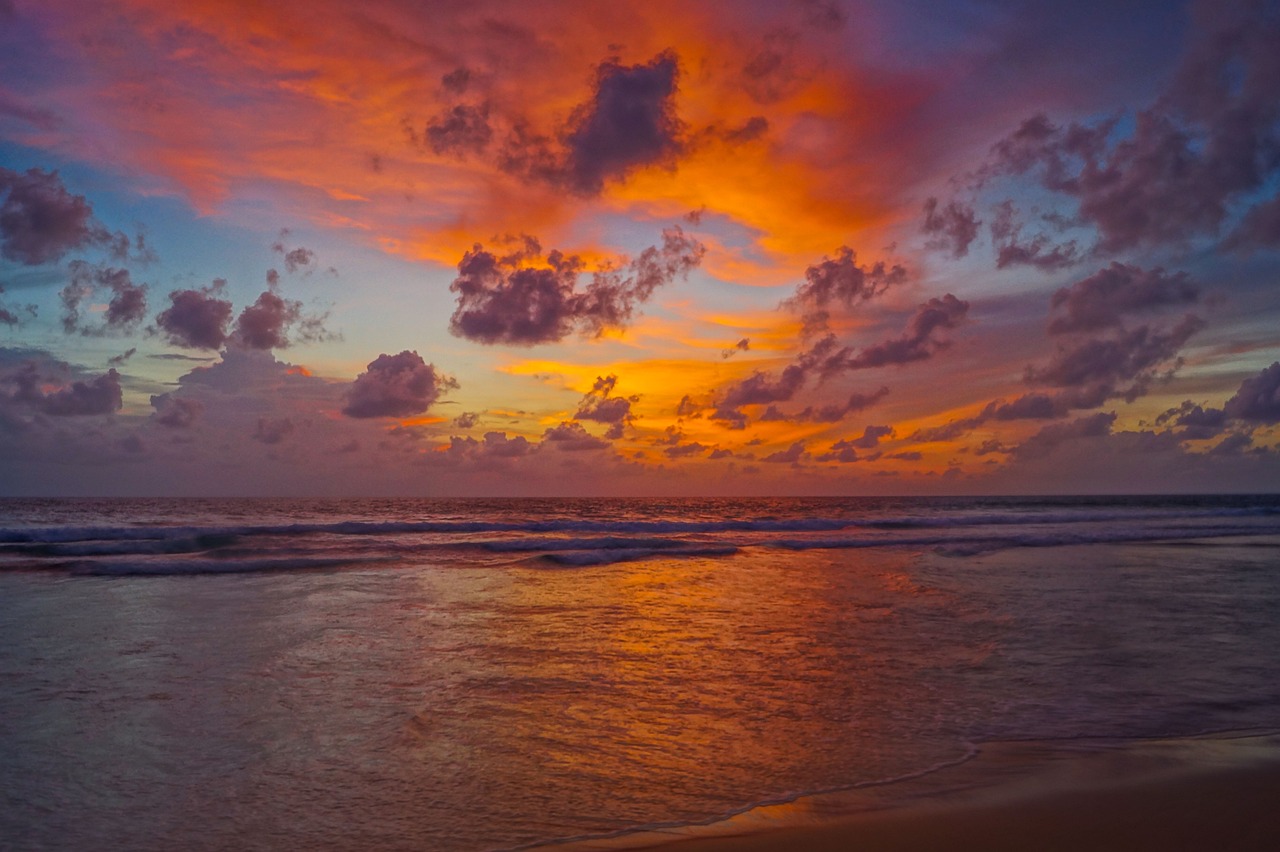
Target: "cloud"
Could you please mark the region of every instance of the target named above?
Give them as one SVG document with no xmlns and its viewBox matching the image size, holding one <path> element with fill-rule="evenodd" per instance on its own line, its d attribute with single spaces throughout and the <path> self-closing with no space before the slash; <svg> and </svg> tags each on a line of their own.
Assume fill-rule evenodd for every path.
<svg viewBox="0 0 1280 852">
<path fill-rule="evenodd" d="M 1183 60 L 1173 82 L 1157 100 L 1134 117 L 1131 131 L 1124 134 L 1115 118 L 1092 125 L 1073 123 L 1060 128 L 1043 115 L 1032 116 L 995 147 L 986 175 L 1030 173 L 1047 190 L 1076 199 L 1078 219 L 1097 228 L 1099 252 L 1117 252 L 1145 245 L 1181 245 L 1197 236 L 1216 236 L 1235 210 L 1244 209 L 1243 229 L 1227 239 L 1237 245 L 1275 244 L 1268 225 L 1274 198 L 1274 180 L 1280 173 L 1280 123 L 1280 76 L 1275 73 L 1274 57 L 1280 52 L 1280 24 L 1260 14 L 1221 14 L 1202 11 L 1194 31 L 1198 39 Z M 1266 188 L 1266 197 L 1257 199 L 1256 191 Z"/>
<path fill-rule="evenodd" d="M 1147 271 L 1135 266 L 1113 262 L 1110 266 L 1055 293 L 1051 299 L 1052 310 L 1066 313 L 1052 318 L 1048 329 L 1050 334 L 1093 331 L 1120 326 L 1123 315 L 1146 312 L 1173 305 L 1194 303 L 1199 297 L 1198 289 L 1185 273 L 1167 273 L 1161 268 Z"/>
<path fill-rule="evenodd" d="M 580 423 L 574 422 L 561 422 L 558 426 L 545 430 L 542 441 L 564 451 L 590 451 L 606 449 L 610 447 L 610 443 L 606 440 L 590 435 Z"/>
<path fill-rule="evenodd" d="M 760 461 L 770 463 L 787 463 L 796 466 L 800 465 L 809 456 L 802 441 L 797 441 L 792 444 L 785 450 L 772 453 L 763 457 Z"/>
<path fill-rule="evenodd" d="M 122 365 L 138 352 L 136 347 L 132 347 L 119 355 L 113 356 L 108 359 L 108 364 L 114 366 L 118 366 Z"/>
<path fill-rule="evenodd" d="M 200 400 L 176 396 L 171 393 L 150 396 L 150 403 L 155 410 L 152 417 L 157 424 L 169 429 L 185 430 L 193 428 L 199 420 L 204 410 L 204 405 Z"/>
<path fill-rule="evenodd" d="M 731 347 L 722 350 L 721 357 L 727 359 L 731 357 L 740 351 L 750 351 L 750 340 L 744 337 Z"/>
<path fill-rule="evenodd" d="M 361 373 L 351 385 L 342 413 L 352 418 L 404 417 L 425 412 L 445 391 L 459 387 L 454 379 L 439 373 L 433 364 L 426 364 L 416 351 L 405 350 L 396 355 L 382 354 L 368 365 L 366 372 Z"/>
<path fill-rule="evenodd" d="M 947 342 L 936 338 L 935 333 L 959 326 L 967 314 L 969 303 L 948 294 L 941 298 L 933 298 L 918 307 L 902 336 L 856 351 L 849 346 L 840 346 L 834 334 L 827 334 L 804 352 L 776 378 L 759 371 L 727 388 L 716 402 L 711 418 L 735 429 L 746 428 L 747 416 L 740 410 L 747 405 L 767 405 L 792 399 L 815 373 L 823 381 L 845 372 L 907 363 L 926 359 L 947 346 Z M 868 406 L 889 392 L 886 387 L 870 395 L 854 394 L 844 406 L 807 409 L 799 414 L 788 418 L 775 408 L 769 414 L 769 419 L 803 419 L 833 422 L 851 412 Z"/>
<path fill-rule="evenodd" d="M 843 245 L 837 250 L 835 258 L 824 257 L 822 261 L 807 268 L 805 272 L 805 282 L 797 287 L 795 295 L 784 302 L 784 306 L 803 314 L 806 333 L 825 328 L 831 306 L 838 304 L 848 308 L 879 295 L 892 286 L 902 284 L 907 278 L 906 270 L 898 265 L 888 266 L 882 261 L 868 267 L 858 265 L 855 251 Z"/>
<path fill-rule="evenodd" d="M 244 308 L 236 322 L 232 341 L 245 348 L 265 350 L 290 347 L 292 334 L 294 339 L 306 342 L 314 342 L 333 339 L 333 335 L 323 326 L 328 315 L 304 315 L 301 301 L 286 299 L 272 288 L 260 294 L 255 303 Z"/>
<path fill-rule="evenodd" d="M 674 100 L 679 72 L 677 56 L 668 50 L 645 64 L 624 66 L 613 60 L 604 61 L 596 69 L 595 87 L 591 99 L 574 110 L 562 138 L 568 154 L 565 169 L 568 186 L 582 195 L 597 195 L 607 180 L 620 178 L 633 168 L 654 164 L 671 165 L 683 148 L 684 125 L 676 115 Z"/>
<path fill-rule="evenodd" d="M 273 445 L 281 443 L 295 431 L 295 426 L 290 418 L 258 418 L 252 438 L 268 445 Z"/>
<path fill-rule="evenodd" d="M 625 397 L 611 396 L 617 382 L 617 376 L 612 374 L 606 377 L 597 377 L 592 389 L 582 400 L 574 416 L 575 419 L 607 424 L 611 427 L 606 434 L 607 439 L 614 440 L 622 437 L 625 427 L 634 420 L 631 405 L 639 400 L 638 396 Z"/>
<path fill-rule="evenodd" d="M 763 421 L 811 422 L 830 423 L 841 421 L 850 414 L 872 406 L 889 393 L 889 389 L 883 386 L 873 393 L 855 392 L 842 403 L 819 406 L 806 406 L 802 411 L 787 414 L 771 404 L 759 418 Z"/>
<path fill-rule="evenodd" d="M 314 251 L 304 247 L 289 248 L 286 241 L 291 235 L 290 229 L 285 228 L 280 231 L 278 239 L 271 246 L 272 250 L 282 256 L 285 265 L 286 271 L 292 274 L 301 270 L 310 271 L 316 263 L 316 255 Z M 278 282 L 278 273 L 271 269 L 268 273 L 268 282 L 274 284 Z"/>
<path fill-rule="evenodd" d="M 940 211 L 937 198 L 931 197 L 924 204 L 925 219 L 922 230 L 931 236 L 927 247 L 948 250 L 954 258 L 966 257 L 970 246 L 977 236 L 980 223 L 971 207 L 952 200 Z"/>
<path fill-rule="evenodd" d="M 891 438 L 896 434 L 891 426 L 878 426 L 870 425 L 865 427 L 862 435 L 858 438 L 837 443 L 846 443 L 850 446 L 861 449 L 875 449 L 881 439 L 886 438 Z"/>
<path fill-rule="evenodd" d="M 113 368 L 101 376 L 69 381 L 62 377 L 70 370 L 64 362 L 51 361 L 45 365 L 51 372 L 32 359 L 5 373 L 0 373 L 0 390 L 0 401 L 0 408 L 17 409 L 58 417 L 73 417 L 112 414 L 120 409 L 123 401 L 119 373 Z"/>
<path fill-rule="evenodd" d="M 504 432 L 491 431 L 484 434 L 483 440 L 467 437 L 454 436 L 450 438 L 450 444 L 446 451 L 451 458 L 483 463 L 495 463 L 528 456 L 536 447 L 521 435 L 510 439 Z"/>
<path fill-rule="evenodd" d="M 485 344 L 531 345 L 559 341 L 573 332 L 597 335 L 607 328 L 625 328 L 638 304 L 648 301 L 655 289 L 685 275 L 699 264 L 706 249 L 696 240 L 686 236 L 678 225 L 664 230 L 662 247 L 648 247 L 631 262 L 620 261 L 592 274 L 591 282 L 581 289 L 577 286 L 584 271 L 581 259 L 554 250 L 546 256 L 545 266 L 528 266 L 528 261 L 541 252 L 537 241 L 527 237 L 526 249 L 501 257 L 476 245 L 458 264 L 459 274 L 449 288 L 458 295 L 457 308 L 451 318 L 450 329 L 454 335 Z"/>
<path fill-rule="evenodd" d="M 480 413 L 470 412 L 464 412 L 453 419 L 453 424 L 463 429 L 469 429 L 473 428 L 479 423 L 480 417 Z"/>
<path fill-rule="evenodd" d="M 1021 458 L 1034 458 L 1046 456 L 1059 445 L 1084 438 L 1108 436 L 1117 415 L 1113 412 L 1101 412 L 1064 423 L 1047 425 L 1011 451 L 1015 456 Z"/>
<path fill-rule="evenodd" d="M 225 280 L 216 279 L 209 287 L 174 291 L 169 294 L 171 305 L 156 317 L 156 323 L 170 343 L 185 348 L 215 350 L 220 349 L 227 340 L 227 328 L 232 315 L 232 303 L 226 299 L 219 298 L 225 291 Z"/>
<path fill-rule="evenodd" d="M 0 256 L 25 265 L 39 265 L 56 261 L 72 250 L 104 245 L 117 254 L 128 253 L 128 241 L 123 234 L 111 234 L 94 219 L 92 207 L 83 196 L 73 195 L 66 189 L 57 171 L 49 172 L 34 168 L 22 173 L 0 167 L 0 194 L 5 195 L 0 210 Z"/>
<path fill-rule="evenodd" d="M 668 457 L 673 459 L 701 455 L 712 448 L 697 441 L 693 442 L 677 444 L 668 447 L 664 450 L 664 454 Z"/>
<path fill-rule="evenodd" d="M 1021 236 L 1024 225 L 1017 218 L 1017 212 L 1011 200 L 1007 200 L 996 206 L 990 229 L 993 244 L 997 251 L 996 268 L 1001 269 L 1021 265 L 1034 267 L 1046 271 L 1054 271 L 1074 265 L 1082 259 L 1075 240 L 1057 244 L 1052 243 L 1047 235 L 1040 232 L 1025 242 Z"/>
<path fill-rule="evenodd" d="M 1237 391 L 1224 405 L 1225 414 L 1234 419 L 1274 424 L 1280 422 L 1280 362 L 1275 362 L 1255 376 L 1244 380 Z"/>
<path fill-rule="evenodd" d="M 1025 376 L 1028 383 L 1083 391 L 1070 407 L 1093 408 L 1110 396 L 1121 395 L 1130 401 L 1144 394 L 1160 366 L 1167 366 L 1170 372 L 1179 366 L 1178 352 L 1189 338 L 1204 327 L 1204 321 L 1193 315 L 1187 315 L 1177 326 L 1166 332 L 1144 325 L 1108 338 L 1089 338 L 1069 346 L 1060 346 L 1047 365 L 1027 368 Z M 1117 389 L 1122 382 L 1133 382 L 1127 389 Z"/>
<path fill-rule="evenodd" d="M 65 332 L 69 334 L 78 331 L 85 336 L 124 333 L 134 331 L 145 317 L 147 310 L 147 285 L 133 283 L 130 272 L 126 269 L 94 265 L 77 259 L 68 265 L 70 278 L 59 294 L 64 309 L 61 321 Z M 103 324 L 95 326 L 81 325 L 80 306 L 85 299 L 91 298 L 98 287 L 107 287 L 112 293 L 103 316 Z"/>
<path fill-rule="evenodd" d="M 485 103 L 477 105 L 462 104 L 456 105 L 431 119 L 426 128 L 425 139 L 435 154 L 451 154 L 456 155 L 481 152 L 489 146 L 494 134 L 489 122 L 490 106 Z"/>
<path fill-rule="evenodd" d="M 861 350 L 858 354 L 841 361 L 838 365 L 839 369 L 853 370 L 903 364 L 927 359 L 948 345 L 947 341 L 937 340 L 934 333 L 955 328 L 965 320 L 970 304 L 948 293 L 941 298 L 933 298 L 920 306 L 910 320 L 903 335 Z"/>
</svg>

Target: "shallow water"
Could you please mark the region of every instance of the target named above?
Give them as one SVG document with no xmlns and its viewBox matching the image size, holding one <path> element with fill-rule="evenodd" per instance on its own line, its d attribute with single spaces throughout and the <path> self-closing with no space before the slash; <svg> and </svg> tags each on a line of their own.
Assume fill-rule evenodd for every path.
<svg viewBox="0 0 1280 852">
<path fill-rule="evenodd" d="M 1273 498 L 1149 500 L 499 501 L 486 502 L 10 501 L 0 507 L 0 834 L 17 849 L 348 848 L 484 850 L 725 815 L 756 802 L 908 775 L 963 759 L 983 740 L 1182 736 L 1213 730 L 1280 729 L 1280 501 Z"/>
</svg>

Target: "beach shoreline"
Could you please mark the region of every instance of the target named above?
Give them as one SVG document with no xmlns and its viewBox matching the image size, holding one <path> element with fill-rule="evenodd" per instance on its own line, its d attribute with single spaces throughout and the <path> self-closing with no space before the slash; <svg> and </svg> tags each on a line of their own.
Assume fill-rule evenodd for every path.
<svg viewBox="0 0 1280 852">
<path fill-rule="evenodd" d="M 776 852 L 784 850 L 903 852 L 930 850 L 1118 850 L 1207 850 L 1258 852 L 1280 848 L 1280 734 L 1251 732 L 1123 742 L 1097 740 L 982 743 L 973 759 L 907 780 L 797 798 L 791 802 L 758 806 L 719 822 L 639 831 L 606 838 L 584 839 L 542 847 L 563 852 L 616 852 L 620 850 L 662 850 L 666 852 Z"/>
</svg>

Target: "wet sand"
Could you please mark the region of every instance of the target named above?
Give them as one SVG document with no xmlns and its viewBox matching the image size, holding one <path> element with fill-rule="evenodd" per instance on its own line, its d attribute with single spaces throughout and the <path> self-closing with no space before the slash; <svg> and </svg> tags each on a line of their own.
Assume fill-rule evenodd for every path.
<svg viewBox="0 0 1280 852">
<path fill-rule="evenodd" d="M 785 805 L 758 808 L 721 823 L 641 833 L 569 845 L 572 850 L 660 849 L 669 852 L 770 852 L 796 849 L 817 852 L 925 852 L 930 849 L 963 852 L 1122 852 L 1264 852 L 1280 849 L 1280 739 L 1273 737 L 1237 737 L 1139 742 L 1121 748 L 1029 743 L 987 745 L 972 762 L 911 782 L 804 799 Z"/>
</svg>

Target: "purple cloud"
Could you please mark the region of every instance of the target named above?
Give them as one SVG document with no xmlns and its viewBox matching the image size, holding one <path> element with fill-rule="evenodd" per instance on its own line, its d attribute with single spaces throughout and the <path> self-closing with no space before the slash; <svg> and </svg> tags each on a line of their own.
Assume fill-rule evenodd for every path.
<svg viewBox="0 0 1280 852">
<path fill-rule="evenodd" d="M 458 295 L 457 308 L 451 318 L 450 329 L 454 335 L 485 344 L 531 345 L 559 341 L 573 332 L 599 335 L 604 329 L 626 327 L 637 305 L 648 300 L 656 288 L 685 275 L 699 264 L 706 249 L 676 226 L 663 231 L 663 247 L 648 247 L 631 262 L 596 272 L 585 289 L 577 287 L 584 268 L 581 259 L 554 250 L 547 255 L 546 266 L 535 267 L 524 264 L 541 250 L 536 241 L 528 237 L 526 249 L 501 258 L 477 244 L 458 264 L 459 274 L 449 288 Z"/>
<path fill-rule="evenodd" d="M 204 410 L 204 404 L 196 399 L 176 396 L 171 393 L 150 396 L 150 402 L 155 411 L 152 417 L 156 423 L 166 428 L 182 430 L 193 428 L 199 420 Z"/>
<path fill-rule="evenodd" d="M 1280 362 L 1275 362 L 1255 376 L 1244 380 L 1238 390 L 1224 406 L 1225 414 L 1234 419 L 1272 424 L 1280 422 Z"/>
<path fill-rule="evenodd" d="M 631 409 L 632 404 L 640 400 L 638 396 L 625 397 L 611 396 L 617 382 L 617 375 L 610 375 L 606 377 L 597 377 L 592 389 L 584 396 L 574 417 L 576 419 L 606 424 L 610 427 L 605 437 L 613 441 L 622 437 L 625 427 L 631 423 L 634 418 Z"/>
<path fill-rule="evenodd" d="M 954 258 L 960 258 L 968 254 L 969 247 L 976 238 L 981 222 L 976 217 L 972 207 L 952 200 L 944 207 L 939 209 L 938 199 L 932 197 L 926 200 L 924 207 L 925 219 L 922 230 L 932 238 L 927 242 L 928 247 L 949 251 Z"/>
<path fill-rule="evenodd" d="M 826 328 L 830 307 L 838 304 L 848 308 L 881 294 L 890 287 L 902 284 L 907 278 L 906 270 L 898 265 L 888 266 L 882 261 L 868 267 L 858 265 L 855 251 L 843 245 L 837 251 L 835 258 L 824 257 L 822 261 L 806 268 L 804 283 L 798 286 L 795 295 L 782 303 L 787 307 L 802 314 L 806 333 Z"/>
<path fill-rule="evenodd" d="M 1049 326 L 1050 334 L 1093 331 L 1120 326 L 1123 315 L 1146 312 L 1174 305 L 1195 303 L 1200 293 L 1185 273 L 1166 273 L 1160 268 L 1148 271 L 1122 263 L 1112 263 L 1109 267 L 1056 292 L 1051 299 L 1052 309 L 1066 314 L 1054 317 Z"/>
<path fill-rule="evenodd" d="M 343 413 L 352 418 L 405 417 L 425 412 L 445 391 L 459 387 L 453 378 L 438 373 L 434 365 L 425 363 L 416 351 L 405 350 L 396 355 L 382 354 L 368 365 L 367 370 L 356 378 L 349 391 Z"/>
<path fill-rule="evenodd" d="M 157 316 L 156 322 L 170 343 L 185 348 L 216 350 L 221 348 L 227 340 L 227 329 L 232 313 L 232 303 L 226 299 L 219 298 L 225 291 L 225 280 L 215 279 L 211 286 L 204 288 L 172 291 L 169 295 L 171 306 Z"/>
<path fill-rule="evenodd" d="M 1055 126 L 1043 115 L 1033 116 L 995 147 L 987 174 L 1032 174 L 1045 189 L 1076 199 L 1078 219 L 1097 228 L 1099 252 L 1115 252 L 1145 245 L 1182 245 L 1194 237 L 1216 235 L 1235 210 L 1244 209 L 1243 229 L 1227 239 L 1228 244 L 1274 245 L 1268 223 L 1274 199 L 1274 180 L 1280 173 L 1280 78 L 1273 59 L 1280 51 L 1280 26 L 1258 14 L 1227 13 L 1203 16 L 1196 30 L 1197 41 L 1184 59 L 1174 81 L 1154 103 L 1136 115 L 1131 132 L 1120 134 L 1115 118 L 1092 125 Z M 1256 191 L 1266 189 L 1265 197 L 1256 199 Z"/>
<path fill-rule="evenodd" d="M 426 128 L 425 139 L 432 150 L 437 154 L 447 154 L 458 155 L 481 152 L 488 147 L 493 137 L 493 130 L 489 122 L 489 105 L 485 103 L 477 105 L 461 104 L 454 106 L 431 119 Z"/>
<path fill-rule="evenodd" d="M 5 196 L 0 206 L 0 256 L 25 265 L 39 265 L 60 260 L 68 251 L 95 246 L 106 246 L 115 254 L 128 254 L 128 239 L 122 234 L 111 234 L 94 219 L 92 207 L 83 196 L 73 195 L 66 189 L 57 171 L 48 172 L 34 168 L 22 173 L 0 167 L 0 195 Z"/>
<path fill-rule="evenodd" d="M 14 406 L 56 417 L 73 417 L 112 414 L 122 407 L 122 392 L 119 375 L 114 368 L 100 376 L 67 382 L 57 376 L 44 374 L 35 361 L 29 361 L 8 375 L 0 376 L 0 388 L 7 384 L 13 390 L 0 396 L 0 402 L 7 407 Z M 67 365 L 59 362 L 52 365 L 64 373 L 67 369 Z M 54 385 L 57 389 L 49 390 L 49 385 Z"/>
<path fill-rule="evenodd" d="M 70 279 L 59 293 L 64 309 L 61 321 L 65 332 L 70 334 L 78 331 L 84 335 L 102 335 L 134 331 L 145 317 L 147 309 L 147 285 L 134 284 L 127 269 L 97 266 L 78 259 L 68 265 Z M 96 326 L 81 325 L 80 306 L 85 299 L 91 298 L 98 287 L 108 288 L 112 294 L 103 317 L 103 324 Z"/>
<path fill-rule="evenodd" d="M 592 436 L 579 422 L 561 422 L 558 426 L 545 430 L 542 440 L 544 444 L 549 444 L 562 451 L 590 451 L 606 449 L 611 446 L 609 442 L 603 439 Z"/>
<path fill-rule="evenodd" d="M 290 418 L 258 418 L 252 438 L 267 445 L 273 445 L 281 443 L 295 431 L 295 426 Z"/>
<path fill-rule="evenodd" d="M 683 148 L 684 126 L 675 113 L 674 97 L 678 78 L 678 61 L 674 53 L 668 51 L 643 64 L 624 66 L 611 59 L 596 68 L 595 90 L 590 100 L 574 110 L 563 138 L 567 153 L 565 168 L 568 185 L 581 195 L 597 195 L 607 180 L 620 178 L 633 168 L 653 164 L 670 164 Z"/>
</svg>

